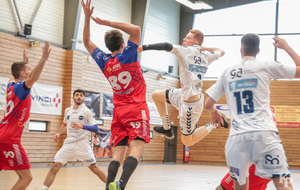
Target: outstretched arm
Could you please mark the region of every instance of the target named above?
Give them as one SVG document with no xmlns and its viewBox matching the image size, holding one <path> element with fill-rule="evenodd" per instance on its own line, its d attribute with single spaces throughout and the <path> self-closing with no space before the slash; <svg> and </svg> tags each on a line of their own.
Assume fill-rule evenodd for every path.
<svg viewBox="0 0 300 190">
<path fill-rule="evenodd" d="M 97 125 L 96 124 L 94 125 L 89 126 L 91 125 L 84 125 L 77 123 L 73 123 L 72 126 L 72 128 L 79 129 L 83 129 L 96 133 L 99 129 Z"/>
<path fill-rule="evenodd" d="M 169 52 L 173 49 L 173 45 L 169 43 L 165 42 L 164 43 L 160 43 L 150 44 L 139 46 L 138 51 L 138 53 L 141 53 L 142 51 L 151 50 L 164 50 Z"/>
<path fill-rule="evenodd" d="M 123 31 L 128 34 L 129 34 L 129 40 L 134 43 L 138 45 L 139 45 L 140 41 L 141 34 L 140 27 L 129 23 L 119 22 L 115 22 L 98 18 L 97 16 L 96 18 L 92 16 L 91 17 L 97 24 L 102 25 L 108 26 L 114 28 L 119 29 Z"/>
<path fill-rule="evenodd" d="M 275 42 L 272 44 L 276 47 L 280 49 L 282 49 L 286 51 L 293 60 L 296 66 L 296 73 L 295 78 L 300 78 L 300 57 L 288 44 L 285 40 L 277 36 L 276 36 L 273 38 Z"/>
<path fill-rule="evenodd" d="M 225 53 L 225 51 L 219 48 L 215 48 L 211 47 L 212 48 L 206 47 L 201 46 L 202 50 L 205 51 L 211 51 L 209 52 L 217 51 L 221 52 L 221 56 L 223 56 Z"/>
<path fill-rule="evenodd" d="M 93 52 L 97 47 L 90 39 L 90 22 L 91 16 L 93 12 L 94 7 L 90 8 L 91 0 L 87 0 L 85 4 L 84 1 L 85 0 L 81 0 L 81 3 L 85 14 L 85 18 L 83 34 L 83 42 L 86 48 L 90 54 L 91 56 Z"/>
<path fill-rule="evenodd" d="M 42 56 L 40 60 L 33 70 L 31 72 L 28 79 L 25 80 L 25 84 L 27 88 L 31 88 L 36 81 L 38 80 L 46 62 L 49 57 L 51 50 L 50 46 L 48 41 L 46 41 L 44 46 L 42 47 L 43 51 L 43 52 Z M 28 56 L 27 59 L 28 61 Z"/>
</svg>

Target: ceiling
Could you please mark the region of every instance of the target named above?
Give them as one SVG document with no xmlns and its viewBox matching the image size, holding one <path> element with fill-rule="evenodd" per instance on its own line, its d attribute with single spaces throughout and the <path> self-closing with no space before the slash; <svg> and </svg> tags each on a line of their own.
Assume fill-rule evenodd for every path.
<svg viewBox="0 0 300 190">
<path fill-rule="evenodd" d="M 212 6 L 214 8 L 210 10 L 196 10 L 196 11 L 189 8 L 183 5 L 181 5 L 181 13 L 184 14 L 192 14 L 206 12 L 220 9 L 232 7 L 246 4 L 258 2 L 264 0 L 201 0 L 204 2 Z M 197 0 L 189 0 L 193 2 L 195 1 L 199 1 Z"/>
</svg>

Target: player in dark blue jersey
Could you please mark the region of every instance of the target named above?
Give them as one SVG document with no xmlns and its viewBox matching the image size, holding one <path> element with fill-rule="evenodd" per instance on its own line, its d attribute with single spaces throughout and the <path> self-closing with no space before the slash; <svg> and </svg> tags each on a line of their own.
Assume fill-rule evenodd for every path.
<svg viewBox="0 0 300 190">
<path fill-rule="evenodd" d="M 106 190 L 124 190 L 127 183 L 131 175 L 134 171 L 138 164 L 138 160 L 141 158 L 144 145 L 150 141 L 149 132 L 150 134 L 149 115 L 149 110 L 146 101 L 146 86 L 137 57 L 137 51 L 140 41 L 140 27 L 127 23 L 119 22 L 115 22 L 92 17 L 94 7 L 90 8 L 91 0 L 87 0 L 85 4 L 83 0 L 81 1 L 85 15 L 85 21 L 83 39 L 84 45 L 96 62 L 111 85 L 114 95 L 113 94 L 114 112 L 111 127 L 114 149 L 113 160 L 109 163 Z M 90 22 L 91 18 L 98 24 L 112 27 L 121 30 L 129 35 L 128 44 L 126 47 L 121 32 L 117 30 L 111 30 L 105 33 L 105 42 L 106 46 L 111 52 L 111 54 L 107 54 L 100 50 L 90 39 Z M 128 145 L 130 142 L 130 153 L 124 162 L 122 175 L 119 181 L 114 182 L 119 167 L 125 157 Z"/>
</svg>

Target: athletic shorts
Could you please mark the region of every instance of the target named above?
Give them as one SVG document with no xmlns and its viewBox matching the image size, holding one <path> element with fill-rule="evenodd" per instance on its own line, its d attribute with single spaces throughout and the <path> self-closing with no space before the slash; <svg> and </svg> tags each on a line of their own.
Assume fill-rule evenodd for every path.
<svg viewBox="0 0 300 190">
<path fill-rule="evenodd" d="M 260 177 L 255 175 L 255 166 L 253 163 L 249 169 L 249 190 L 264 190 L 267 188 L 267 184 L 272 180 L 261 178 Z M 222 186 L 224 190 L 234 190 L 234 187 L 233 180 L 230 175 L 230 173 L 227 173 L 224 178 L 223 178 L 221 182 L 221 186 Z"/>
<path fill-rule="evenodd" d="M 112 137 L 113 141 L 113 145 L 115 146 L 123 139 L 127 136 L 128 138 L 128 143 L 138 137 L 142 138 L 147 143 L 151 142 L 150 141 L 150 128 L 149 121 L 150 119 L 148 105 L 145 103 L 142 103 L 138 104 L 131 104 L 124 106 L 118 106 L 114 108 L 113 120 L 111 126 Z"/>
<path fill-rule="evenodd" d="M 94 154 L 92 148 L 92 144 L 90 140 L 88 139 L 83 139 L 81 140 L 64 144 L 63 145 L 59 151 L 56 154 L 54 158 L 54 162 L 58 162 L 62 164 L 62 165 L 66 164 L 69 160 L 77 160 L 85 162 L 88 166 L 90 166 L 96 164 L 96 162 Z"/>
<path fill-rule="evenodd" d="M 2 169 L 7 170 L 23 170 L 30 169 L 31 167 L 29 162 L 28 157 L 24 149 L 21 144 L 22 143 L 0 143 L 0 172 Z"/>
<path fill-rule="evenodd" d="M 229 136 L 225 146 L 225 152 L 227 164 L 230 168 L 230 173 L 231 177 L 237 180 L 240 185 L 246 184 L 246 178 L 249 176 L 248 169 L 254 163 L 256 167 L 255 175 L 264 178 L 270 179 L 273 177 L 290 177 L 289 168 L 286 156 L 279 136 L 277 132 L 271 131 L 260 131 L 258 132 L 245 133 L 236 135 Z"/>
<path fill-rule="evenodd" d="M 167 95 L 167 102 L 170 102 L 178 111 L 179 109 L 180 124 L 181 132 L 182 134 L 187 136 L 193 134 L 193 133 L 197 127 L 197 124 L 199 120 L 203 110 L 204 95 L 201 92 L 199 101 L 193 102 L 187 102 L 183 100 L 181 95 L 182 89 L 173 88 L 166 91 L 168 91 Z"/>
</svg>

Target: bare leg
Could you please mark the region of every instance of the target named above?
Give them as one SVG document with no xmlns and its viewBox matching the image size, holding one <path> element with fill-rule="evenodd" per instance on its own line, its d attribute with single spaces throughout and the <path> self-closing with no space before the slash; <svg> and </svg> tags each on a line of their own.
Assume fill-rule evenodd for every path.
<svg viewBox="0 0 300 190">
<path fill-rule="evenodd" d="M 184 136 L 186 135 L 181 135 L 181 139 L 183 144 L 186 146 L 191 146 L 195 144 L 197 142 L 201 140 L 208 134 L 209 134 L 208 130 L 203 126 L 201 127 L 196 129 L 192 135 Z"/>
<path fill-rule="evenodd" d="M 279 178 L 281 177 L 275 177 L 274 179 L 273 177 L 273 182 L 276 188 L 276 189 L 281 190 L 293 190 L 291 183 L 292 183 L 292 179 L 289 177 L 285 177 Z"/>
<path fill-rule="evenodd" d="M 98 168 L 96 164 L 89 166 L 89 169 L 95 174 L 99 177 L 99 179 L 105 183 L 106 183 L 107 179 L 107 178 L 106 174 L 101 171 L 99 167 Z"/>
<path fill-rule="evenodd" d="M 30 169 L 25 169 L 27 170 L 15 170 L 15 171 L 19 177 L 18 181 L 15 184 L 12 188 L 11 190 L 25 190 L 29 185 L 32 180 L 33 177 L 32 176 Z"/>
<path fill-rule="evenodd" d="M 57 173 L 60 169 L 62 166 L 62 164 L 58 162 L 55 162 L 52 166 L 47 175 L 43 185 L 48 187 L 49 188 L 52 184 L 55 178 Z"/>
</svg>

